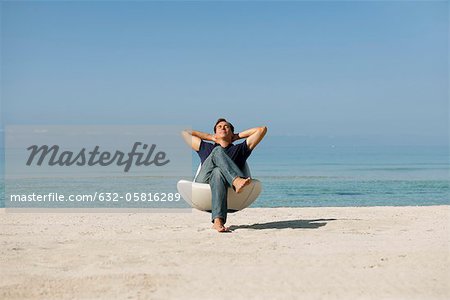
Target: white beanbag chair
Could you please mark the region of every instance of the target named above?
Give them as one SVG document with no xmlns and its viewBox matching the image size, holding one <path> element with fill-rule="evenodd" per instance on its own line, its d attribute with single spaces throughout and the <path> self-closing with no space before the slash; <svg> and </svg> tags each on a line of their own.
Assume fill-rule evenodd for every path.
<svg viewBox="0 0 450 300">
<path fill-rule="evenodd" d="M 211 190 L 209 184 L 194 182 L 202 166 L 200 165 L 195 176 L 194 181 L 180 180 L 177 184 L 178 191 L 186 202 L 190 204 L 192 207 L 202 211 L 211 211 L 212 207 L 212 201 Z M 228 189 L 228 193 L 227 202 L 228 212 L 235 212 L 243 209 L 251 205 L 259 195 L 262 189 L 261 182 L 255 179 L 252 179 L 249 185 L 245 186 L 240 193 L 236 193 L 230 186 Z M 247 164 L 245 164 L 244 173 L 246 176 L 250 177 L 250 172 Z"/>
</svg>

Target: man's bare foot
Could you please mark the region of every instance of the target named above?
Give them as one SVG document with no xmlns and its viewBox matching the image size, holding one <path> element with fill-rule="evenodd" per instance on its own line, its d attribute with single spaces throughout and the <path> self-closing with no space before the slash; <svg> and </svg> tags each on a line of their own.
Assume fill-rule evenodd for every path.
<svg viewBox="0 0 450 300">
<path fill-rule="evenodd" d="M 217 230 L 219 232 L 230 232 L 229 228 L 224 226 L 224 223 L 222 218 L 216 218 L 215 220 L 214 218 L 214 223 L 212 227 L 212 228 Z"/>
<path fill-rule="evenodd" d="M 243 188 L 251 182 L 251 178 L 247 178 L 235 177 L 237 178 L 233 181 L 233 185 L 235 188 L 236 193 L 240 193 Z"/>
</svg>

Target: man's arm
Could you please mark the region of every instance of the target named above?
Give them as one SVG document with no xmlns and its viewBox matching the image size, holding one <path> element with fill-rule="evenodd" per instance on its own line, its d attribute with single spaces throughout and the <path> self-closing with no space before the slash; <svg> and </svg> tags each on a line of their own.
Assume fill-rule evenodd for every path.
<svg viewBox="0 0 450 300">
<path fill-rule="evenodd" d="M 214 141 L 214 136 L 210 134 L 197 131 L 193 130 L 183 130 L 182 133 L 183 138 L 185 141 L 193 150 L 198 151 L 200 148 L 201 140 L 212 141 Z"/>
<path fill-rule="evenodd" d="M 262 127 L 257 127 L 249 129 L 234 135 L 233 140 L 233 141 L 236 140 L 244 138 L 248 139 L 246 141 L 246 142 L 249 149 L 252 150 L 255 148 L 264 137 L 267 131 L 267 127 L 265 126 L 260 126 Z"/>
</svg>

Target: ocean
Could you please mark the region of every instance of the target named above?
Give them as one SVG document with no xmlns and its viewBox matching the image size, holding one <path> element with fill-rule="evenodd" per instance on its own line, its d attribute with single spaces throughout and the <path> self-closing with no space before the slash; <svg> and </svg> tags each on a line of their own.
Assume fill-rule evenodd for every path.
<svg viewBox="0 0 450 300">
<path fill-rule="evenodd" d="M 398 145 L 394 146 L 338 144 L 324 143 L 309 145 L 300 140 L 285 137 L 280 139 L 273 138 L 262 142 L 253 152 L 248 161 L 253 176 L 262 182 L 263 191 L 251 207 L 293 207 L 356 206 L 414 206 L 450 204 L 450 158 L 448 146 L 414 146 Z M 131 181 L 135 186 L 152 185 L 176 192 L 175 179 L 137 177 Z M 81 192 L 85 189 L 95 190 L 95 181 L 86 179 L 77 186 L 77 191 Z M 48 179 L 32 183 L 39 191 L 39 184 L 48 186 L 52 179 Z M 0 186 L 1 201 L 0 205 L 4 207 L 4 182 Z M 198 157 L 193 152 L 193 173 L 199 164 Z M 3 159 L 0 168 L 4 168 Z"/>
<path fill-rule="evenodd" d="M 283 147 L 269 146 L 264 149 L 255 149 L 253 156 L 249 161 L 256 178 L 260 179 L 264 185 L 264 191 L 255 206 L 268 207 L 290 206 L 294 207 L 315 206 L 386 206 L 427 205 L 450 204 L 450 180 L 448 146 L 341 146 L 331 145 L 309 146 L 288 145 Z"/>
</svg>

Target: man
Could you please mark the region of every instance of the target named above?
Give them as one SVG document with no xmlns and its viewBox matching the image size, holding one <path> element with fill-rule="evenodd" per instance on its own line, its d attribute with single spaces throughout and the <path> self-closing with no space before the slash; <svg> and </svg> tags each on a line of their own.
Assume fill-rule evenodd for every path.
<svg viewBox="0 0 450 300">
<path fill-rule="evenodd" d="M 183 138 L 190 147 L 197 152 L 200 157 L 202 165 L 196 181 L 203 183 L 209 183 L 212 194 L 212 216 L 213 228 L 220 232 L 226 232 L 230 230 L 225 225 L 227 217 L 227 190 L 230 185 L 238 193 L 250 183 L 251 178 L 245 176 L 242 170 L 244 169 L 245 163 L 252 151 L 264 137 L 267 131 L 266 126 L 252 128 L 239 133 L 234 133 L 234 126 L 225 119 L 219 118 L 214 127 L 214 134 L 210 134 L 192 130 L 192 131 L 182 131 Z M 243 142 L 235 145 L 233 142 L 240 139 L 247 139 Z M 205 142 L 205 141 L 211 141 L 215 144 Z"/>
</svg>

